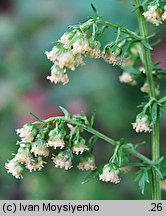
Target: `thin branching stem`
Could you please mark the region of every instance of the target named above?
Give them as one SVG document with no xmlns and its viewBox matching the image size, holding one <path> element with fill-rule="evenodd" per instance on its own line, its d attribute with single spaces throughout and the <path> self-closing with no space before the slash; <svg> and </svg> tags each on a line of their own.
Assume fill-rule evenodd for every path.
<svg viewBox="0 0 166 216">
<path fill-rule="evenodd" d="M 143 59 L 142 61 L 144 68 L 145 66 L 146 73 L 146 77 L 149 88 L 149 96 L 150 100 L 156 99 L 155 89 L 155 85 L 153 76 L 152 71 L 152 65 L 151 54 L 149 49 L 143 45 L 142 46 Z M 152 159 L 154 163 L 160 158 L 160 152 L 159 133 L 159 120 L 158 120 L 153 124 L 152 129 Z M 147 29 L 146 22 L 142 14 L 143 12 L 143 8 L 141 4 L 140 5 L 140 0 L 135 0 L 135 2 L 137 9 L 137 14 L 139 25 L 140 35 L 144 38 L 146 38 L 148 34 Z M 152 169 L 152 199 L 156 200 L 160 200 L 161 199 L 160 180 L 160 179 L 156 172 Z M 148 39 L 146 39 L 147 44 L 148 43 Z"/>
</svg>

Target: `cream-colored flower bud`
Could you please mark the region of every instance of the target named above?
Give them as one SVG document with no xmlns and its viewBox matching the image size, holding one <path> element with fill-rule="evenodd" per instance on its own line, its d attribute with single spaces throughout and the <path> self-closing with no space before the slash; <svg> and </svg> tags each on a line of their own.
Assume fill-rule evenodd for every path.
<svg viewBox="0 0 166 216">
<path fill-rule="evenodd" d="M 82 154 L 84 152 L 89 150 L 89 148 L 85 145 L 85 141 L 83 138 L 78 141 L 75 141 L 72 147 L 73 154 L 74 153 L 76 153 L 78 156 L 78 154 Z"/>
<path fill-rule="evenodd" d="M 110 64 L 114 65 L 112 66 L 119 65 L 120 65 L 120 57 L 118 56 L 114 53 L 107 53 L 103 52 L 102 54 L 102 58 L 107 62 Z"/>
<path fill-rule="evenodd" d="M 166 180 L 162 180 L 161 182 L 160 180 L 160 189 L 161 189 L 166 191 Z"/>
<path fill-rule="evenodd" d="M 141 92 L 145 93 L 149 93 L 149 87 L 147 82 L 145 82 L 143 86 L 140 88 Z M 155 90 L 156 97 L 157 96 L 161 93 L 160 92 L 159 87 L 156 87 Z"/>
<path fill-rule="evenodd" d="M 134 128 L 137 133 L 140 132 L 151 132 L 152 130 L 150 127 L 149 121 L 149 117 L 145 114 L 143 113 L 139 113 L 141 114 L 138 114 L 136 118 L 136 122 L 134 123 L 132 123 L 133 128 L 133 130 Z"/>
<path fill-rule="evenodd" d="M 11 173 L 14 177 L 20 179 L 18 178 L 22 178 L 23 167 L 22 166 L 14 157 L 13 159 L 9 161 L 9 162 L 5 164 L 5 167 L 8 171 L 8 173 Z"/>
<path fill-rule="evenodd" d="M 24 148 L 20 147 L 18 150 L 17 154 L 15 155 L 15 159 L 20 163 L 26 163 L 30 162 L 32 158 L 32 154 L 30 152 L 29 148 Z"/>
<path fill-rule="evenodd" d="M 54 147 L 54 149 L 58 148 L 59 146 L 60 149 L 64 148 L 65 144 L 64 140 L 57 135 L 56 135 L 53 137 L 48 139 L 47 144 L 46 142 L 47 147 Z"/>
<path fill-rule="evenodd" d="M 34 169 L 34 171 L 39 170 L 39 171 L 45 166 L 43 165 L 47 163 L 44 161 L 43 161 L 42 157 L 38 156 L 40 157 L 35 158 L 29 162 L 27 164 L 26 162 L 26 167 L 31 173 Z"/>
<path fill-rule="evenodd" d="M 21 136 L 22 141 L 28 142 L 32 142 L 37 132 L 37 131 L 34 127 L 34 126 L 26 124 L 26 125 L 23 126 L 23 128 L 19 129 L 16 130 L 16 133 L 19 134 L 20 138 Z"/>
<path fill-rule="evenodd" d="M 59 83 L 63 83 L 63 85 L 67 84 L 69 81 L 68 75 L 64 72 L 64 70 L 59 68 L 58 66 L 54 65 L 51 67 L 51 76 L 47 76 L 47 79 L 51 81 L 52 84 L 54 82 L 55 84 Z"/>
<path fill-rule="evenodd" d="M 51 51 L 46 51 L 45 53 L 48 59 L 49 60 L 53 62 L 54 64 L 60 52 L 60 48 L 55 46 L 54 46 Z"/>
<path fill-rule="evenodd" d="M 127 72 L 123 72 L 121 76 L 119 76 L 119 78 L 120 82 L 133 85 L 136 85 L 137 83 L 133 78 L 131 74 Z"/>
<path fill-rule="evenodd" d="M 120 179 L 118 175 L 119 171 L 117 170 L 111 169 L 107 166 L 106 165 L 103 169 L 102 175 L 101 173 L 99 176 L 99 180 L 106 182 L 110 182 L 116 184 L 120 183 Z"/>
<path fill-rule="evenodd" d="M 70 154 L 66 151 L 62 151 L 56 156 L 52 157 L 52 159 L 55 165 L 55 167 L 64 168 L 66 170 L 73 168 L 72 167 L 72 158 Z"/>
<path fill-rule="evenodd" d="M 36 140 L 38 141 L 32 143 L 31 152 L 32 153 L 36 156 L 42 156 L 47 157 L 49 154 L 49 150 L 46 145 L 44 141 L 39 139 L 40 140 Z"/>
<path fill-rule="evenodd" d="M 99 41 L 95 40 L 92 38 L 87 38 L 86 34 L 83 34 L 81 35 L 77 38 L 73 44 L 73 48 L 72 50 L 74 54 L 81 54 L 86 55 L 92 58 L 100 58 L 100 46 L 101 46 Z"/>
<path fill-rule="evenodd" d="M 81 160 L 77 167 L 78 167 L 79 170 L 87 170 L 85 171 L 92 170 L 92 171 L 95 170 L 97 168 L 95 163 L 95 159 L 93 155 L 89 155 L 87 156 L 86 156 L 82 158 L 81 159 Z"/>
</svg>

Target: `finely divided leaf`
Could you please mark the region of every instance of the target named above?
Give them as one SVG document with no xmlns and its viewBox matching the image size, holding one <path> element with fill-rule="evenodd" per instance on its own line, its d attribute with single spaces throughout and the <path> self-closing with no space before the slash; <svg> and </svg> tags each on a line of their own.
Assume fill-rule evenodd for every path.
<svg viewBox="0 0 166 216">
<path fill-rule="evenodd" d="M 148 170 L 144 168 L 142 168 L 135 174 L 137 175 L 135 179 L 135 181 L 137 181 L 142 194 L 144 194 L 145 186 L 146 182 L 149 183 Z"/>
<path fill-rule="evenodd" d="M 96 170 L 93 171 L 88 174 L 82 182 L 81 184 L 85 184 L 86 183 L 94 180 L 97 179 L 97 178 L 102 171 L 103 166 L 101 167 L 100 167 Z"/>
<path fill-rule="evenodd" d="M 69 112 L 64 108 L 60 106 L 59 107 L 65 116 L 68 116 L 69 114 Z"/>
</svg>

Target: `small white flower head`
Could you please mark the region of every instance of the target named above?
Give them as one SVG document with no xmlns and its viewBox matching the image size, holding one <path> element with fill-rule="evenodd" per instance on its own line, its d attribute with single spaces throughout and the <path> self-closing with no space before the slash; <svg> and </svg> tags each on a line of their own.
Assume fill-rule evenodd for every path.
<svg viewBox="0 0 166 216">
<path fill-rule="evenodd" d="M 119 65 L 120 65 L 120 58 L 121 48 L 118 46 L 108 46 L 110 45 L 106 46 L 103 52 L 102 53 L 102 58 L 107 62 L 110 64 L 114 65 L 112 66 Z"/>
<path fill-rule="evenodd" d="M 107 62 L 110 64 L 114 65 L 113 66 L 122 64 L 120 62 L 120 55 L 122 50 L 121 49 L 118 45 L 107 45 L 102 53 L 102 58 Z"/>
<path fill-rule="evenodd" d="M 145 93 L 149 93 L 149 87 L 147 82 L 145 82 L 143 86 L 140 88 L 141 92 Z M 155 91 L 156 96 L 158 96 L 160 93 L 160 91 L 158 87 L 157 88 L 156 86 Z"/>
<path fill-rule="evenodd" d="M 20 163 L 27 163 L 31 161 L 32 159 L 32 154 L 30 152 L 29 148 L 24 147 L 20 147 L 18 150 L 17 154 L 15 155 L 15 159 Z"/>
<path fill-rule="evenodd" d="M 31 124 L 26 124 L 22 127 L 24 128 L 18 129 L 17 128 L 16 133 L 19 134 L 20 138 L 21 136 L 22 141 L 28 142 L 32 142 L 37 133 L 37 129 Z"/>
<path fill-rule="evenodd" d="M 65 151 L 60 151 L 58 155 L 57 156 L 53 156 L 52 159 L 55 165 L 55 167 L 64 168 L 66 170 L 71 169 L 72 167 L 72 154 L 70 149 L 69 149 Z"/>
<path fill-rule="evenodd" d="M 79 138 L 81 139 L 74 141 L 74 145 L 73 143 L 72 149 L 73 153 L 78 154 L 76 155 L 81 154 L 84 152 L 89 150 L 89 149 L 85 144 L 85 140 L 83 138 Z"/>
<path fill-rule="evenodd" d="M 80 162 L 77 167 L 78 167 L 79 170 L 87 170 L 85 171 L 92 170 L 92 171 L 95 170 L 97 168 L 95 162 L 95 157 L 92 155 L 88 155 L 83 157 L 82 157 Z"/>
<path fill-rule="evenodd" d="M 143 113 L 139 113 L 141 114 L 138 114 L 136 118 L 136 122 L 134 123 L 132 123 L 133 128 L 133 130 L 134 128 L 137 133 L 140 132 L 151 132 L 152 130 L 150 127 L 149 116 Z"/>
<path fill-rule="evenodd" d="M 59 42 L 65 45 L 67 45 L 70 41 L 74 35 L 74 33 L 72 32 L 65 32 L 58 41 Z"/>
<path fill-rule="evenodd" d="M 53 147 L 55 149 L 59 147 L 60 149 L 64 148 L 65 144 L 64 140 L 60 137 L 61 136 L 56 135 L 52 138 L 49 138 L 49 139 L 46 144 L 48 148 L 49 147 Z"/>
<path fill-rule="evenodd" d="M 46 145 L 44 140 L 39 138 L 39 139 L 36 140 L 36 141 L 32 143 L 31 149 L 31 153 L 32 153 L 36 156 L 42 156 L 47 157 L 49 154 L 49 150 Z"/>
<path fill-rule="evenodd" d="M 67 84 L 69 81 L 68 75 L 66 74 L 64 70 L 59 68 L 58 66 L 54 65 L 51 67 L 51 76 L 47 76 L 47 79 L 51 81 L 52 84 L 54 82 L 55 84 L 59 83 L 63 83 L 63 85 Z"/>
<path fill-rule="evenodd" d="M 102 172 L 99 176 L 99 180 L 106 182 L 110 182 L 116 184 L 118 184 L 120 181 L 119 175 L 118 177 L 119 172 L 118 168 L 115 167 L 115 165 L 106 164 L 104 167 Z"/>
<path fill-rule="evenodd" d="M 48 148 L 49 147 L 54 147 L 54 149 L 55 149 L 59 147 L 60 149 L 64 148 L 65 144 L 64 138 L 64 134 L 61 133 L 58 129 L 58 124 L 56 128 L 55 129 L 51 130 L 50 131 L 48 137 L 49 135 L 49 138 L 46 144 Z"/>
<path fill-rule="evenodd" d="M 157 26 L 162 23 L 162 12 L 161 8 L 158 7 L 156 3 L 155 5 L 150 5 L 149 4 L 148 9 L 147 11 L 143 13 L 143 15 L 147 21 L 151 22 L 151 23 L 156 25 Z"/>
<path fill-rule="evenodd" d="M 11 173 L 14 177 L 20 179 L 18 178 L 22 178 L 23 167 L 14 157 L 13 159 L 9 161 L 9 162 L 5 164 L 5 167 L 8 171 L 8 173 Z"/>
<path fill-rule="evenodd" d="M 133 78 L 131 74 L 127 72 L 123 72 L 121 76 L 119 76 L 119 78 L 120 82 L 129 84 L 134 85 L 136 85 L 136 82 Z"/>
<path fill-rule="evenodd" d="M 150 92 L 149 91 L 149 87 L 147 82 L 145 82 L 143 86 L 140 88 L 141 92 L 146 93 Z"/>
<path fill-rule="evenodd" d="M 39 171 L 45 166 L 43 165 L 47 163 L 44 161 L 43 161 L 42 157 L 38 156 L 39 157 L 35 158 L 27 163 L 26 164 L 25 168 L 26 167 L 31 173 L 34 169 L 34 171 L 39 170 Z"/>
<path fill-rule="evenodd" d="M 54 46 L 51 51 L 46 51 L 45 53 L 48 59 L 49 60 L 53 62 L 53 64 L 56 60 L 61 51 L 61 48 L 56 46 Z"/>
<path fill-rule="evenodd" d="M 72 50 L 74 54 L 79 54 L 86 55 L 93 58 L 100 58 L 100 42 L 92 38 L 88 38 L 86 34 L 84 33 L 83 35 L 83 33 L 79 35 L 74 42 L 72 46 L 73 48 Z"/>
<path fill-rule="evenodd" d="M 68 50 L 67 50 L 63 52 L 57 57 L 57 58 L 55 62 L 55 64 L 56 64 L 62 69 L 68 68 L 72 70 L 75 70 L 75 67 L 81 64 L 83 64 L 83 60 L 81 55 L 77 54 L 79 55 L 74 55 L 72 51 Z"/>
<path fill-rule="evenodd" d="M 112 66 L 119 65 L 120 65 L 120 57 L 118 56 L 114 53 L 107 54 L 103 53 L 103 55 L 102 55 L 104 60 L 110 64 L 114 65 Z"/>
<path fill-rule="evenodd" d="M 166 180 L 162 180 L 161 182 L 160 180 L 160 189 L 161 189 L 166 191 Z"/>
</svg>

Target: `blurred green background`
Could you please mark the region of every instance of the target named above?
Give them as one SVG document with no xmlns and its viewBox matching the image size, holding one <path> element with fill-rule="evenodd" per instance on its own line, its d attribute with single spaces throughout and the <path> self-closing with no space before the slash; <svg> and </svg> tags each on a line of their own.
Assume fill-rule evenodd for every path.
<svg viewBox="0 0 166 216">
<path fill-rule="evenodd" d="M 133 30 L 137 30 L 137 22 L 135 14 L 133 11 L 133 2 L 126 0 L 117 1 L 115 0 L 86 0 L 82 1 L 74 0 L 1 0 L 0 7 L 0 148 L 1 152 L 0 157 L 0 199 L 115 199 L 150 199 L 150 186 L 146 187 L 146 196 L 141 195 L 137 185 L 134 181 L 134 171 L 126 175 L 122 175 L 122 180 L 119 185 L 115 185 L 101 182 L 97 180 L 83 185 L 81 183 L 86 175 L 86 172 L 81 172 L 74 168 L 68 172 L 54 167 L 53 163 L 49 162 L 41 172 L 36 172 L 30 173 L 26 170 L 23 180 L 17 180 L 5 171 L 4 165 L 7 160 L 12 158 L 11 153 L 17 152 L 17 147 L 15 144 L 18 138 L 14 131 L 28 121 L 34 121 L 34 119 L 28 115 L 29 110 L 42 118 L 46 118 L 55 115 L 61 114 L 57 106 L 63 106 L 73 113 L 83 111 L 90 115 L 95 108 L 97 111 L 95 127 L 111 137 L 118 139 L 123 137 L 128 141 L 135 143 L 146 139 L 147 143 L 140 150 L 148 156 L 151 154 L 148 139 L 141 134 L 137 134 L 132 130 L 131 123 L 135 120 L 135 116 L 140 110 L 135 107 L 143 101 L 145 96 L 139 89 L 142 83 L 138 86 L 132 87 L 119 83 L 118 77 L 122 71 L 116 67 L 113 67 L 100 60 L 86 60 L 86 65 L 73 72 L 69 72 L 70 82 L 64 86 L 51 84 L 45 77 L 50 74 L 51 63 L 46 58 L 44 54 L 45 50 L 50 50 L 52 46 L 51 42 L 56 40 L 66 31 L 68 25 L 75 24 L 85 21 L 87 16 L 91 16 L 92 14 L 90 3 L 94 4 L 103 18 L 126 26 Z M 164 68 L 166 64 L 164 61 L 166 54 L 166 44 L 164 40 L 164 25 L 157 28 L 150 25 L 150 32 L 157 31 L 157 36 L 162 39 L 161 44 L 156 47 L 153 53 L 153 59 L 163 61 L 160 67 Z M 111 154 L 110 146 L 99 140 L 95 148 L 95 153 L 98 165 L 107 162 Z M 164 112 L 161 121 L 161 132 L 162 154 L 166 154 L 166 112 Z M 161 82 L 161 96 L 166 95 L 166 87 L 164 78 Z M 104 40 L 109 42 L 114 35 L 104 34 Z M 166 199 L 166 192 L 163 192 L 163 198 Z"/>
</svg>

